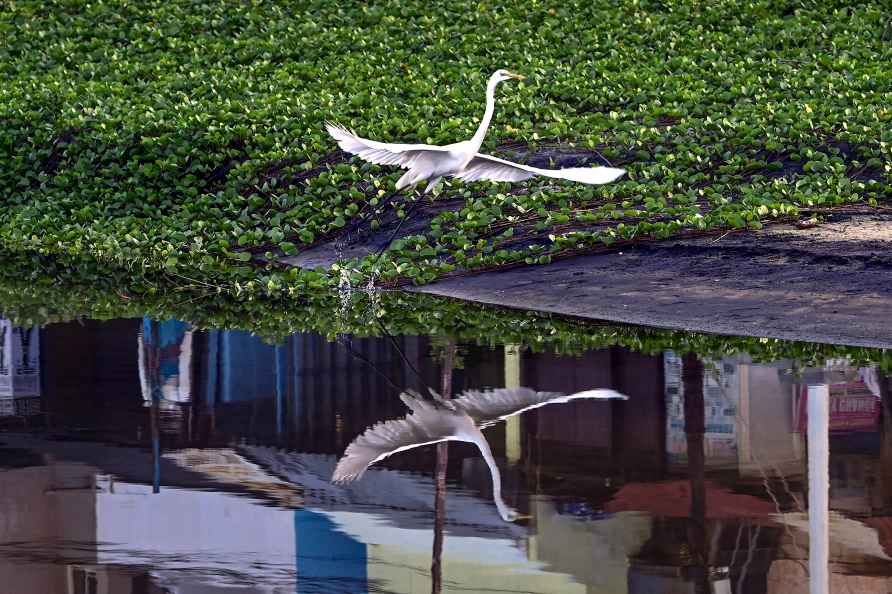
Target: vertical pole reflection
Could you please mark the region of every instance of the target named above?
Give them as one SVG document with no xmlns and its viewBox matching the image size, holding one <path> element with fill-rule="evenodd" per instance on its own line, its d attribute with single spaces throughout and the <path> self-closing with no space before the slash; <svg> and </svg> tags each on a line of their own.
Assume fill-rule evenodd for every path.
<svg viewBox="0 0 892 594">
<path fill-rule="evenodd" d="M 441 562 L 443 543 L 443 531 L 445 519 L 446 473 L 448 461 L 448 442 L 437 443 L 435 481 L 436 486 L 435 499 L 434 533 L 431 570 L 432 586 L 432 594 L 439 594 L 442 590 L 442 569 Z M 456 347 L 454 341 L 450 339 L 445 346 L 442 365 L 440 393 L 444 399 L 451 398 L 452 390 L 452 381 Z"/>
<path fill-rule="evenodd" d="M 275 408 L 276 434 L 278 442 L 281 443 L 281 439 L 284 428 L 284 404 L 285 394 L 287 387 L 286 383 L 288 370 L 288 341 L 286 338 L 286 342 L 275 347 L 275 371 L 276 375 L 275 398 Z"/>
<path fill-rule="evenodd" d="M 153 493 L 160 493 L 160 441 L 159 400 L 153 398 L 152 404 L 150 410 L 150 421 L 152 445 L 153 471 Z"/>
<path fill-rule="evenodd" d="M 807 400 L 807 417 L 809 501 L 809 569 L 811 594 L 828 594 L 829 590 L 829 399 L 828 384 L 808 385 Z"/>
<path fill-rule="evenodd" d="M 150 420 L 152 445 L 153 465 L 153 493 L 160 493 L 160 412 L 161 390 L 160 349 L 160 335 L 158 321 L 151 321 L 152 361 L 151 371 L 152 377 Z"/>
<path fill-rule="evenodd" d="M 521 415 L 513 415 L 506 420 L 505 433 L 507 463 L 513 465 L 519 462 L 521 458 L 522 448 Z M 504 387 L 509 388 L 519 388 L 521 383 L 521 370 L 520 366 L 521 354 L 520 345 L 512 344 L 504 346 Z"/>
</svg>

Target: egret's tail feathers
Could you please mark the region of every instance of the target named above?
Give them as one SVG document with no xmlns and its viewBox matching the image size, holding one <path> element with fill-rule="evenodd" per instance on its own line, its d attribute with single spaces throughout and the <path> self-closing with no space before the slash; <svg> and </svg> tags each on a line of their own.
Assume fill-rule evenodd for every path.
<svg viewBox="0 0 892 594">
<path fill-rule="evenodd" d="M 610 183 L 625 174 L 626 170 L 610 167 L 583 167 L 559 169 L 543 169 L 513 162 L 481 153 L 477 153 L 464 170 L 454 175 L 467 181 L 486 180 L 502 182 L 507 181 L 522 181 L 534 176 L 541 176 L 556 179 L 561 179 L 595 185 Z"/>
</svg>

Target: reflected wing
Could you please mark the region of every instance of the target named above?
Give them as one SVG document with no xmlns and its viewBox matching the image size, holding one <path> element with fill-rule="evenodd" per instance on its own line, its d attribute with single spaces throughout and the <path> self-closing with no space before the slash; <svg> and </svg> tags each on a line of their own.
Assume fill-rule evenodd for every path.
<svg viewBox="0 0 892 594">
<path fill-rule="evenodd" d="M 332 477 L 332 482 L 346 482 L 360 478 L 370 465 L 398 452 L 454 438 L 455 427 L 453 411 L 431 408 L 415 408 L 413 413 L 402 419 L 385 421 L 371 427 L 349 444 L 344 454 L 338 463 Z"/>
<path fill-rule="evenodd" d="M 521 386 L 520 388 L 505 388 L 486 391 L 467 391 L 451 402 L 456 408 L 467 413 L 480 428 L 488 427 L 511 416 L 550 404 L 564 403 L 579 399 L 628 399 L 628 397 L 611 389 L 595 389 L 568 395 L 552 392 L 539 392 Z"/>
<path fill-rule="evenodd" d="M 411 168 L 420 155 L 433 152 L 441 153 L 448 152 L 447 148 L 434 145 L 385 143 L 370 140 L 359 137 L 353 132 L 341 126 L 331 123 L 326 123 L 326 128 L 328 132 L 337 142 L 340 148 L 344 151 L 358 156 L 364 160 L 372 163 L 384 165 L 395 165 L 405 169 Z"/>
<path fill-rule="evenodd" d="M 464 170 L 454 176 L 467 181 L 485 180 L 494 181 L 521 181 L 536 176 L 541 176 L 558 179 L 562 179 L 596 185 L 604 184 L 614 181 L 624 174 L 626 170 L 608 167 L 586 167 L 561 169 L 555 170 L 538 168 L 515 163 L 502 159 L 478 153 L 471 160 Z"/>
</svg>

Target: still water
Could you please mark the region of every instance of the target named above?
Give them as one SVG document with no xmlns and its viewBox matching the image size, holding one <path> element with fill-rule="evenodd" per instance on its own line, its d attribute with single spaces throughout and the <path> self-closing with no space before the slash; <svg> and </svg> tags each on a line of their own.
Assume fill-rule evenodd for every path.
<svg viewBox="0 0 892 594">
<path fill-rule="evenodd" d="M 892 586 L 892 439 L 888 426 L 889 383 L 880 365 L 840 360 L 804 367 L 792 359 L 766 360 L 739 353 L 647 352 L 616 346 L 565 355 L 513 345 L 475 346 L 422 335 L 328 340 L 312 333 L 295 333 L 276 346 L 240 330 L 195 330 L 185 322 L 136 319 L 60 323 L 25 329 L 3 321 L 0 350 L 0 594 L 139 594 L 431 592 L 616 593 L 759 593 L 888 592 Z M 372 465 L 355 481 L 335 485 L 330 479 L 348 444 L 377 423 L 405 418 L 409 411 L 398 395 L 406 389 L 460 395 L 464 390 L 521 387 L 569 394 L 609 387 L 628 399 L 581 399 L 552 403 L 512 416 L 483 430 L 484 445 L 460 442 L 407 449 Z M 521 405 L 486 413 L 486 392 L 465 400 L 478 416 L 511 414 Z M 492 469 L 480 453 L 488 446 L 495 464 Z"/>
</svg>

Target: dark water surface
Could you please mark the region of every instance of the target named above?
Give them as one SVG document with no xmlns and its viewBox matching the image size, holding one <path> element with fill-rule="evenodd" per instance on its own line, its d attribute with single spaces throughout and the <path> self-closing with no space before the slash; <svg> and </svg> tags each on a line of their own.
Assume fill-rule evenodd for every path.
<svg viewBox="0 0 892 594">
<path fill-rule="evenodd" d="M 452 376 L 453 390 L 520 386 L 569 393 L 609 386 L 630 399 L 547 404 L 483 431 L 497 463 L 504 501 L 522 517 L 505 522 L 495 505 L 491 472 L 474 444 L 454 442 L 448 446 L 443 509 L 438 509 L 437 445 L 397 453 L 353 483 L 335 486 L 329 479 L 346 446 L 370 425 L 408 413 L 398 394 L 404 389 L 440 388 L 452 348 L 442 339 L 408 336 L 327 341 L 315 334 L 295 334 L 276 347 L 242 331 L 193 331 L 187 323 L 122 319 L 63 323 L 25 330 L 3 322 L 0 349 L 0 594 L 270 593 L 321 592 L 726 593 L 889 592 L 892 587 L 892 441 L 888 379 L 876 364 L 838 361 L 802 370 L 792 359 L 757 363 L 747 356 L 706 357 L 669 351 L 650 355 L 617 346 L 567 357 L 504 346 L 459 345 Z M 829 486 L 829 510 L 808 509 Z M 822 419 L 818 400 L 828 396 L 827 419 Z M 820 546 L 820 531 L 829 533 L 829 547 Z M 828 468 L 820 463 L 829 443 Z M 831 572 L 825 584 L 818 568 Z"/>
</svg>

